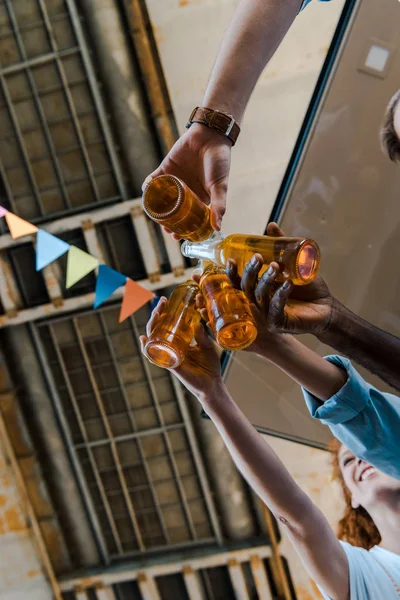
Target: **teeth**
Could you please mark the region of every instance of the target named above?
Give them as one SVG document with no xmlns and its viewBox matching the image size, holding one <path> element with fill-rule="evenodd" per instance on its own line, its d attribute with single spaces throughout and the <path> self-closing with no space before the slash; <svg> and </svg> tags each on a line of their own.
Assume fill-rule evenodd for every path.
<svg viewBox="0 0 400 600">
<path fill-rule="evenodd" d="M 363 481 L 368 478 L 368 477 L 374 473 L 375 473 L 375 469 L 373 467 L 369 467 L 362 473 L 361 477 L 361 481 Z"/>
</svg>

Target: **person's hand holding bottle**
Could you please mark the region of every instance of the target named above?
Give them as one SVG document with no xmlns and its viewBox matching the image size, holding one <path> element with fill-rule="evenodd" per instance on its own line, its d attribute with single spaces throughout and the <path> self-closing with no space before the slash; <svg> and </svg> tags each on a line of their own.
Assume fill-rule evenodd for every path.
<svg viewBox="0 0 400 600">
<path fill-rule="evenodd" d="M 188 351 L 182 364 L 178 368 L 170 370 L 197 399 L 204 405 L 205 398 L 213 396 L 218 387 L 223 386 L 219 356 L 216 351 L 214 344 L 205 331 L 202 324 L 198 324 L 195 331 L 195 337 L 196 345 L 191 346 Z M 146 328 L 146 336 L 140 336 L 141 348 L 143 352 L 147 340 L 153 331 L 158 321 L 167 310 L 168 300 L 164 297 L 162 297 L 152 313 Z"/>
<path fill-rule="evenodd" d="M 173 175 L 184 181 L 189 188 L 206 204 L 210 206 L 211 212 L 211 222 L 213 229 L 220 232 L 222 219 L 226 209 L 226 199 L 231 157 L 232 142 L 226 137 L 217 131 L 199 124 L 193 124 L 177 141 L 157 169 L 147 177 L 142 187 L 143 191 L 151 180 L 160 175 Z M 173 234 L 174 239 L 180 239 L 178 235 Z"/>
</svg>

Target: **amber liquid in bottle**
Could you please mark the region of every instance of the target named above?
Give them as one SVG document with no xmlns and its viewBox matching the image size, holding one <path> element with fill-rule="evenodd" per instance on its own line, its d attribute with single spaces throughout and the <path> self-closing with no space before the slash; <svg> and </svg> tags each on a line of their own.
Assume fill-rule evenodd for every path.
<svg viewBox="0 0 400 600">
<path fill-rule="evenodd" d="M 208 239 L 214 233 L 211 223 L 211 211 L 184 182 L 172 175 L 162 175 L 153 179 L 148 185 L 143 194 L 142 203 L 145 213 L 154 221 L 167 228 L 184 239 L 196 242 Z"/>
<path fill-rule="evenodd" d="M 207 264 L 199 283 L 201 292 L 205 300 L 210 324 L 217 342 L 224 350 L 242 350 L 251 345 L 257 337 L 257 330 L 248 299 L 243 292 L 234 288 L 223 269 L 212 264 Z"/>
<path fill-rule="evenodd" d="M 256 252 L 261 254 L 264 260 L 264 265 L 261 274 L 267 269 L 269 264 L 274 261 L 280 265 L 280 272 L 276 280 L 280 282 L 289 279 L 296 285 L 306 285 L 312 282 L 318 273 L 320 262 L 320 251 L 316 242 L 308 238 L 275 237 L 240 234 L 231 234 L 222 241 L 212 239 L 202 243 L 183 242 L 181 249 L 185 257 L 209 260 L 220 266 L 226 266 L 228 259 L 234 259 L 237 263 L 239 275 L 242 275 L 246 264 Z"/>
<path fill-rule="evenodd" d="M 199 286 L 194 281 L 190 280 L 177 286 L 169 299 L 168 305 L 166 313 L 161 316 L 154 329 L 147 341 L 144 350 L 145 354 L 151 362 L 163 368 L 176 368 L 181 364 L 184 359 L 193 337 L 196 326 L 200 321 L 200 315 L 196 305 L 196 296 L 199 292 Z"/>
</svg>

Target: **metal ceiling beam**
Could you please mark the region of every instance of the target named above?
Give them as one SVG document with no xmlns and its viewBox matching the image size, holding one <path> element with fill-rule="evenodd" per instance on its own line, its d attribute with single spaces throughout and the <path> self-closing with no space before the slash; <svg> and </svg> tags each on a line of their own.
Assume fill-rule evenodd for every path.
<svg viewBox="0 0 400 600">
<path fill-rule="evenodd" d="M 149 567 L 143 568 L 143 564 L 139 561 L 130 565 L 126 564 L 117 569 L 110 567 L 100 572 L 88 572 L 84 575 L 61 578 L 60 585 L 62 592 L 72 591 L 78 587 L 92 587 L 99 584 L 109 586 L 124 582 L 137 581 L 141 574 L 145 574 L 147 578 L 154 578 L 177 573 L 181 573 L 187 568 L 197 571 L 223 566 L 227 566 L 230 560 L 235 560 L 239 564 L 250 562 L 252 557 L 257 556 L 261 561 L 271 557 L 271 548 L 267 546 L 250 546 L 239 550 L 231 550 L 219 552 L 208 552 L 199 557 L 199 550 L 186 550 L 184 554 L 178 554 L 174 559 L 172 554 L 169 561 L 161 563 L 156 559 L 152 565 L 149 559 Z"/>
<path fill-rule="evenodd" d="M 18 325 L 29 322 L 53 316 L 58 316 L 70 312 L 91 307 L 93 307 L 95 296 L 95 292 L 84 295 L 65 299 L 62 306 L 56 306 L 52 303 L 19 310 L 15 316 L 0 315 L 0 328 Z M 157 290 L 181 283 L 190 278 L 193 272 L 192 267 L 184 270 L 182 275 L 177 277 L 172 273 L 165 274 L 160 276 L 160 281 L 152 282 L 148 279 L 137 281 L 140 285 L 152 291 L 157 291 Z M 112 295 L 112 301 L 123 298 L 124 288 L 120 288 Z"/>
</svg>

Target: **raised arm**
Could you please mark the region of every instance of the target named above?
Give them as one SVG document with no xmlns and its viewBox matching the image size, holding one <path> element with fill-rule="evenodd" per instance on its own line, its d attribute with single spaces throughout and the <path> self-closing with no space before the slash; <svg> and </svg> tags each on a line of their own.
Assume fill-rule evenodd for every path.
<svg viewBox="0 0 400 600">
<path fill-rule="evenodd" d="M 239 5 L 222 41 L 201 106 L 230 114 L 240 123 L 254 87 L 263 70 L 286 34 L 302 4 L 301 0 L 242 0 Z M 231 142 L 227 137 L 215 130 L 201 124 L 193 124 L 178 140 L 157 169 L 146 178 L 145 184 L 154 177 L 163 174 L 171 174 L 183 179 L 206 204 L 211 204 L 213 227 L 219 231 L 226 206 L 226 198 L 230 166 Z"/>
<path fill-rule="evenodd" d="M 353 313 L 336 299 L 331 294 L 326 284 L 321 278 L 317 278 L 314 282 L 307 286 L 293 287 L 288 283 L 277 290 L 269 305 L 268 321 L 270 329 L 275 332 L 296 334 L 309 333 L 314 335 L 322 342 L 330 346 L 380 377 L 384 381 L 396 389 L 400 391 L 400 339 L 382 330 Z M 270 223 L 267 230 L 269 235 L 284 235 L 276 223 Z"/>
<path fill-rule="evenodd" d="M 234 16 L 224 36 L 203 100 L 203 105 L 215 109 L 230 113 L 240 122 L 253 90 L 262 72 L 284 37 L 295 18 L 302 4 L 302 0 L 242 0 L 239 4 Z"/>
<path fill-rule="evenodd" d="M 332 356 L 325 360 L 300 342 L 297 338 L 287 334 L 271 333 L 268 328 L 271 305 L 279 294 L 279 289 L 270 302 L 272 285 L 278 270 L 278 265 L 274 263 L 258 282 L 258 274 L 262 266 L 262 256 L 256 255 L 248 264 L 240 281 L 235 263 L 230 262 L 228 272 L 234 285 L 241 286 L 253 304 L 254 315 L 257 320 L 258 336 L 255 342 L 247 351 L 259 353 L 272 362 L 303 387 L 303 393 L 309 410 L 312 416 L 330 427 L 333 434 L 358 457 L 372 464 L 382 471 L 395 478 L 400 478 L 400 447 L 397 433 L 400 429 L 400 398 L 392 394 L 385 393 L 373 387 L 358 374 L 349 360 L 339 356 Z M 307 323 L 315 328 L 320 321 L 326 306 L 315 301 L 311 303 L 303 302 L 300 310 L 289 317 L 298 330 Z M 203 318 L 207 318 L 206 312 L 202 309 Z"/>
<path fill-rule="evenodd" d="M 206 334 L 203 328 L 199 326 L 196 333 L 197 346 L 191 348 L 182 365 L 173 372 L 192 394 L 197 397 L 217 428 L 238 468 L 247 481 L 285 527 L 311 576 L 333 600 L 346 600 L 349 596 L 349 568 L 345 553 L 324 516 L 297 484 L 268 444 L 254 429 L 233 401 L 226 389 L 221 376 L 218 356 L 211 341 Z M 166 306 L 166 301 L 162 300 L 154 312 L 147 329 L 149 335 Z M 146 337 L 141 337 L 142 346 L 146 341 Z"/>
<path fill-rule="evenodd" d="M 247 481 L 284 527 L 311 576 L 332 600 L 346 600 L 349 596 L 349 568 L 345 553 L 325 517 L 295 482 L 283 464 L 266 441 L 251 425 L 234 402 L 222 382 L 212 394 L 202 393 L 198 396 L 204 409 L 213 421 L 239 470 Z"/>
</svg>

